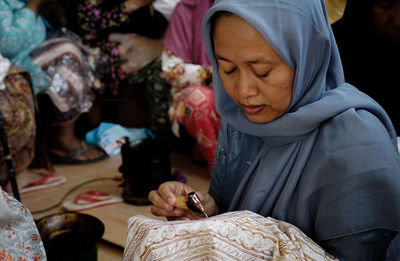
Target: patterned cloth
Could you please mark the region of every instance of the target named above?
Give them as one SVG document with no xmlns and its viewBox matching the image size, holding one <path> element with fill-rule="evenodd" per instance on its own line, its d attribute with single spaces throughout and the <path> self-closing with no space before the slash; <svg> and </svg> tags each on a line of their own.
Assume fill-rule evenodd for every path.
<svg viewBox="0 0 400 261">
<path fill-rule="evenodd" d="M 113 94 L 117 94 L 118 86 L 126 77 L 125 72 L 120 68 L 122 63 L 119 54 L 118 47 L 119 43 L 115 42 L 110 42 L 108 39 L 108 35 L 114 28 L 118 28 L 123 24 L 130 22 L 129 15 L 126 11 L 123 4 L 119 4 L 110 8 L 105 8 L 102 0 L 84 0 L 78 6 L 78 17 L 81 31 L 80 34 L 84 43 L 93 48 L 98 55 L 97 68 L 97 73 L 99 76 L 99 80 L 95 82 L 93 88 L 101 93 L 103 93 L 106 89 Z"/>
<path fill-rule="evenodd" d="M 183 59 L 174 55 L 169 50 L 164 50 L 162 54 L 162 69 L 168 81 L 172 86 L 171 95 L 171 102 L 169 112 L 170 117 L 174 134 L 179 137 L 179 124 L 185 127 L 188 133 L 196 139 L 199 151 L 202 156 L 208 163 L 210 171 L 214 161 L 218 134 L 220 123 L 220 119 L 216 111 L 214 104 L 212 87 L 210 87 L 212 76 L 210 67 L 195 64 L 185 63 Z"/>
<path fill-rule="evenodd" d="M 175 113 L 176 120 L 180 125 L 184 126 L 189 134 L 195 138 L 198 146 L 198 149 L 202 157 L 208 162 L 210 172 L 214 161 L 216 150 L 219 126 L 220 126 L 220 120 L 215 108 L 213 100 L 213 89 L 209 86 L 191 86 L 182 90 L 176 102 Z"/>
<path fill-rule="evenodd" d="M 145 94 L 150 115 L 150 130 L 157 136 L 168 136 L 171 131 L 171 126 L 168 114 L 170 98 L 171 86 L 168 81 L 161 76 L 163 74 L 161 68 L 161 59 L 157 59 L 141 70 L 135 75 L 132 74 L 128 76 L 129 83 L 136 86 L 143 85 L 145 89 Z"/>
<path fill-rule="evenodd" d="M 135 33 L 152 38 L 160 38 L 166 27 L 167 22 L 161 14 L 146 6 L 139 9 L 130 14 L 126 10 L 123 1 L 83 0 L 78 4 L 78 19 L 81 28 L 79 34 L 85 44 L 94 49 L 97 57 L 96 67 L 99 80 L 95 81 L 93 88 L 100 93 L 103 93 L 116 95 L 120 86 L 121 86 L 128 75 L 120 68 L 123 62 L 120 57 L 120 54 L 118 49 L 119 43 L 108 40 L 110 33 Z"/>
<path fill-rule="evenodd" d="M 91 84 L 81 50 L 75 40 L 62 38 L 62 40 L 56 39 L 46 40 L 46 28 L 40 16 L 37 18 L 33 11 L 29 8 L 24 8 L 25 4 L 23 1 L 15 0 L 0 0 L 0 53 L 5 57 L 9 59 L 12 65 L 19 67 L 29 72 L 32 82 L 35 94 L 47 91 L 55 107 L 59 110 L 60 114 L 72 111 L 79 112 L 86 112 L 91 106 L 91 96 L 88 91 Z M 65 119 L 71 119 L 73 116 L 69 116 Z"/>
<path fill-rule="evenodd" d="M 21 203 L 0 189 L 0 261 L 43 261 L 47 260 L 43 243 L 32 216 L 28 209 Z"/>
<path fill-rule="evenodd" d="M 124 261 L 149 260 L 277 260 L 312 260 L 316 261 L 329 260 L 337 260 L 326 252 L 296 227 L 288 223 L 271 218 L 266 218 L 249 211 L 231 212 L 201 220 L 165 222 L 142 216 L 133 216 L 129 220 L 128 234 L 124 254 Z"/>
<path fill-rule="evenodd" d="M 44 92 L 50 97 L 52 102 L 60 115 L 64 115 L 64 121 L 73 118 L 82 112 L 87 112 L 92 105 L 93 95 L 90 89 L 92 83 L 91 78 L 88 73 L 86 59 L 76 41 L 71 40 L 67 37 L 56 37 L 47 40 L 42 44 L 32 51 L 30 55 L 33 62 L 39 66 L 50 78 L 49 85 Z"/>
<path fill-rule="evenodd" d="M 28 75 L 25 71 L 12 66 L 3 82 L 7 89 L 0 91 L 0 109 L 3 115 L 5 125 L 4 127 L 7 134 L 8 143 L 12 158 L 14 168 L 17 173 L 27 168 L 33 160 L 35 151 L 36 122 L 35 119 L 35 107 L 33 94 Z M 7 169 L 4 158 L 2 147 L 0 145 L 0 185 L 4 187 L 7 177 Z"/>
</svg>

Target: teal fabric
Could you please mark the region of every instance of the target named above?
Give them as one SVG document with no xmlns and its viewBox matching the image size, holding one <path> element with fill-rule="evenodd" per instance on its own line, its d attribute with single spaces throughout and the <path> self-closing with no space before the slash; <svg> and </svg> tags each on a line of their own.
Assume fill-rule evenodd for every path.
<svg viewBox="0 0 400 261">
<path fill-rule="evenodd" d="M 30 73 L 35 93 L 40 92 L 45 87 L 46 87 L 49 80 L 48 76 L 35 64 L 31 60 L 29 53 L 45 41 L 46 35 L 46 29 L 42 19 L 36 17 L 32 10 L 28 8 L 24 8 L 25 3 L 17 0 L 0 0 L 0 53 L 5 57 L 9 59 L 12 64 L 24 69 Z"/>
<path fill-rule="evenodd" d="M 43 243 L 36 225 L 30 211 L 20 202 L 0 189 L 0 260 L 15 260 L 38 261 L 46 261 L 47 259 Z"/>
<path fill-rule="evenodd" d="M 382 107 L 371 98 L 345 82 L 340 57 L 328 19 L 324 0 L 217 0 L 203 20 L 203 37 L 210 60 L 214 69 L 213 76 L 214 97 L 217 110 L 222 119 L 218 148 L 210 183 L 209 193 L 215 198 L 221 212 L 245 209 L 294 224 L 317 242 L 343 237 L 375 229 L 400 231 L 400 160 L 397 148 L 396 133 L 390 120 Z M 236 105 L 228 95 L 218 74 L 211 33 L 212 18 L 219 11 L 229 11 L 242 17 L 257 28 L 275 50 L 295 72 L 292 100 L 287 112 L 279 118 L 269 123 L 253 123 L 248 120 L 240 107 Z"/>
</svg>

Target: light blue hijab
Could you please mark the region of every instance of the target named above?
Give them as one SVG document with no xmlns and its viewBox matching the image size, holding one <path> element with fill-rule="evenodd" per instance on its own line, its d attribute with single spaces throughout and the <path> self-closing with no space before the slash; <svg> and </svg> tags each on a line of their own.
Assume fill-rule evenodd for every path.
<svg viewBox="0 0 400 261">
<path fill-rule="evenodd" d="M 396 134 L 391 122 L 384 110 L 371 98 L 345 82 L 339 54 L 328 19 L 324 0 L 217 0 L 205 16 L 203 22 L 203 39 L 214 70 L 213 77 L 214 96 L 216 108 L 222 119 L 218 149 L 210 184 L 210 191 L 222 211 L 246 209 L 268 216 L 287 221 L 297 226 L 314 239 L 325 240 L 377 228 L 400 231 L 400 162 L 397 150 Z M 292 99 L 286 114 L 271 122 L 260 124 L 249 121 L 240 107 L 236 105 L 228 95 L 218 74 L 216 61 L 213 50 L 212 33 L 213 16 L 220 11 L 227 11 L 242 17 L 256 28 L 290 67 L 295 71 Z"/>
</svg>

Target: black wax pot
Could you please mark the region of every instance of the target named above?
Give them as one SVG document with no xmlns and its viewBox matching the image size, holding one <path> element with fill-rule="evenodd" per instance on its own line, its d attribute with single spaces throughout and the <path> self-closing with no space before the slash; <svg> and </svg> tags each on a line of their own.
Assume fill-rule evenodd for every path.
<svg viewBox="0 0 400 261">
<path fill-rule="evenodd" d="M 104 232 L 104 224 L 98 219 L 89 215 L 78 213 L 60 213 L 41 218 L 36 223 L 45 247 L 48 261 L 97 261 L 97 243 L 101 238 Z"/>
</svg>

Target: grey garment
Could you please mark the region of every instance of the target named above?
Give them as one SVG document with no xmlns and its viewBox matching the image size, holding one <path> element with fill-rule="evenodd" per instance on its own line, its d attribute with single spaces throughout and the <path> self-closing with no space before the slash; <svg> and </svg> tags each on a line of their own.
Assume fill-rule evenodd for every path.
<svg viewBox="0 0 400 261">
<path fill-rule="evenodd" d="M 388 137 L 385 142 L 378 142 L 381 135 L 387 135 L 380 129 L 373 131 L 368 125 L 379 125 L 379 121 L 367 112 L 360 112 L 366 122 L 357 122 L 355 118 L 352 122 L 369 135 L 362 136 L 357 133 L 346 131 L 344 121 L 354 115 L 350 112 L 344 113 L 326 122 L 313 136 L 313 143 L 300 172 L 296 171 L 297 161 L 301 161 L 305 150 L 302 146 L 309 146 L 307 139 L 280 146 L 268 146 L 261 138 L 244 134 L 222 121 L 219 137 L 219 143 L 210 183 L 210 193 L 215 199 L 221 212 L 246 209 L 294 224 L 314 240 L 321 241 L 378 228 L 399 231 L 400 210 L 400 161 Z M 269 159 L 268 155 L 273 154 L 282 155 L 286 149 L 295 147 L 294 157 L 278 157 Z M 344 135 L 349 135 L 353 141 L 344 146 L 337 141 Z M 332 136 L 329 130 L 333 126 L 337 127 L 336 135 Z M 288 171 L 280 171 L 289 167 Z"/>
<path fill-rule="evenodd" d="M 398 261 L 400 259 L 387 259 L 387 250 L 393 238 L 396 234 L 396 232 L 380 229 L 379 229 L 357 233 L 353 235 L 330 240 L 319 243 L 326 251 L 342 261 L 381 261 L 385 260 L 387 261 L 394 260 Z"/>
<path fill-rule="evenodd" d="M 399 261 L 400 259 L 400 233 L 398 233 L 391 242 L 387 251 L 386 257 L 386 261 Z"/>
<path fill-rule="evenodd" d="M 388 116 L 379 104 L 352 86 L 345 83 L 339 54 L 327 16 L 324 0 L 273 0 L 269 1 L 249 0 L 218 0 L 206 14 L 203 23 L 203 38 L 213 69 L 213 88 L 216 108 L 222 119 L 216 162 L 211 177 L 210 191 L 222 211 L 246 209 L 267 216 L 286 221 L 298 227 L 313 239 L 319 242 L 356 234 L 375 229 L 383 229 L 400 232 L 400 160 L 397 149 L 396 133 Z M 256 28 L 282 58 L 295 72 L 292 99 L 287 112 L 279 118 L 267 123 L 256 123 L 249 121 L 240 107 L 235 104 L 226 92 L 216 69 L 218 65 L 214 56 L 211 30 L 214 15 L 221 11 L 229 11 L 242 17 Z"/>
</svg>

